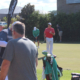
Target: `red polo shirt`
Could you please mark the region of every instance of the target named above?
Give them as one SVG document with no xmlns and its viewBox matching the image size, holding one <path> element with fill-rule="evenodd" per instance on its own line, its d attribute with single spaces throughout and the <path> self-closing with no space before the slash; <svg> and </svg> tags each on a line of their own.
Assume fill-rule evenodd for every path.
<svg viewBox="0 0 80 80">
<path fill-rule="evenodd" d="M 55 32 L 54 28 L 50 27 L 52 28 L 46 28 L 44 32 L 46 37 L 51 38 L 54 36 L 49 32 L 55 33 Z"/>
</svg>

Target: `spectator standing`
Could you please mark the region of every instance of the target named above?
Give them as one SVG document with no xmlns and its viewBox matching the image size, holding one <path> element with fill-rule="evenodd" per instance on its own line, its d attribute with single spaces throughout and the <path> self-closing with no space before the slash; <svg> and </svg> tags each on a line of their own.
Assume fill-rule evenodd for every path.
<svg viewBox="0 0 80 80">
<path fill-rule="evenodd" d="M 13 25 L 12 31 L 13 39 L 9 41 L 6 48 L 3 56 L 3 60 L 1 68 L 1 75 L 0 80 L 5 80 L 6 75 L 8 74 L 8 79 L 11 80 L 37 80 L 36 73 L 36 67 L 38 63 L 38 57 L 37 59 L 38 54 L 37 49 L 33 42 L 27 38 L 25 38 L 25 25 L 23 23 L 19 22 L 20 23 L 15 23 L 17 24 Z"/>
<path fill-rule="evenodd" d="M 33 32 L 34 39 L 34 43 L 37 42 L 38 42 L 38 49 L 39 47 L 39 38 L 40 30 L 38 28 L 34 27 Z"/>
<path fill-rule="evenodd" d="M 60 41 L 61 43 L 62 41 L 62 34 L 63 32 L 61 27 L 57 24 L 57 29 Z"/>
<path fill-rule="evenodd" d="M 3 58 L 1 58 L 3 54 L 8 41 L 12 39 L 13 39 L 12 34 L 12 28 L 15 23 L 19 22 L 20 21 L 15 21 L 9 28 L 5 29 L 2 30 L 0 34 L 0 65 L 1 67 L 2 59 Z"/>
</svg>

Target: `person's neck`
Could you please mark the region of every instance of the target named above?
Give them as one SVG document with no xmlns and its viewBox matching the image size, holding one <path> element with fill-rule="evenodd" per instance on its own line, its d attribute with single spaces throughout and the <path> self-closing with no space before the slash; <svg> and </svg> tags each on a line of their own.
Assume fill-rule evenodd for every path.
<svg viewBox="0 0 80 80">
<path fill-rule="evenodd" d="M 47 27 L 50 28 L 52 27 Z"/>
<path fill-rule="evenodd" d="M 25 36 L 23 35 L 19 35 L 15 37 L 15 39 L 20 38 L 25 38 Z"/>
</svg>

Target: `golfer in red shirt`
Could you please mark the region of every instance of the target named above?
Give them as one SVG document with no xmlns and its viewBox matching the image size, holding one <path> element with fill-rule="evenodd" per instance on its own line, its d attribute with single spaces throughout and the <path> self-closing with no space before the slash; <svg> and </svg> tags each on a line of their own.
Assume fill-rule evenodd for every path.
<svg viewBox="0 0 80 80">
<path fill-rule="evenodd" d="M 44 33 L 44 40 L 46 40 L 46 44 L 47 52 L 51 54 L 52 56 L 53 46 L 53 37 L 55 34 L 55 32 L 54 28 L 51 27 L 52 25 L 49 21 L 48 26 L 45 30 Z"/>
</svg>

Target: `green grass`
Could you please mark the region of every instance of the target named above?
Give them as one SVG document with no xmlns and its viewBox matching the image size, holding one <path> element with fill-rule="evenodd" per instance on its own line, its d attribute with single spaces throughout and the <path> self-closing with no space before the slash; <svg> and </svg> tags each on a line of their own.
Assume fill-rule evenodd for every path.
<svg viewBox="0 0 80 80">
<path fill-rule="evenodd" d="M 54 46 L 53 50 L 53 54 L 55 54 L 57 56 L 56 60 L 58 65 L 63 68 L 63 75 L 60 80 L 71 80 L 71 73 L 73 72 L 80 73 L 80 44 L 70 44 L 58 43 L 54 43 L 53 48 Z M 42 73 L 42 67 L 43 65 L 41 60 L 39 61 L 38 62 L 37 72 L 38 80 L 43 80 L 41 79 Z M 43 56 L 42 51 L 45 50 L 46 50 L 46 44 L 44 43 L 45 44 L 40 44 L 40 48 L 38 49 L 39 55 L 38 57 L 42 57 Z"/>
</svg>

